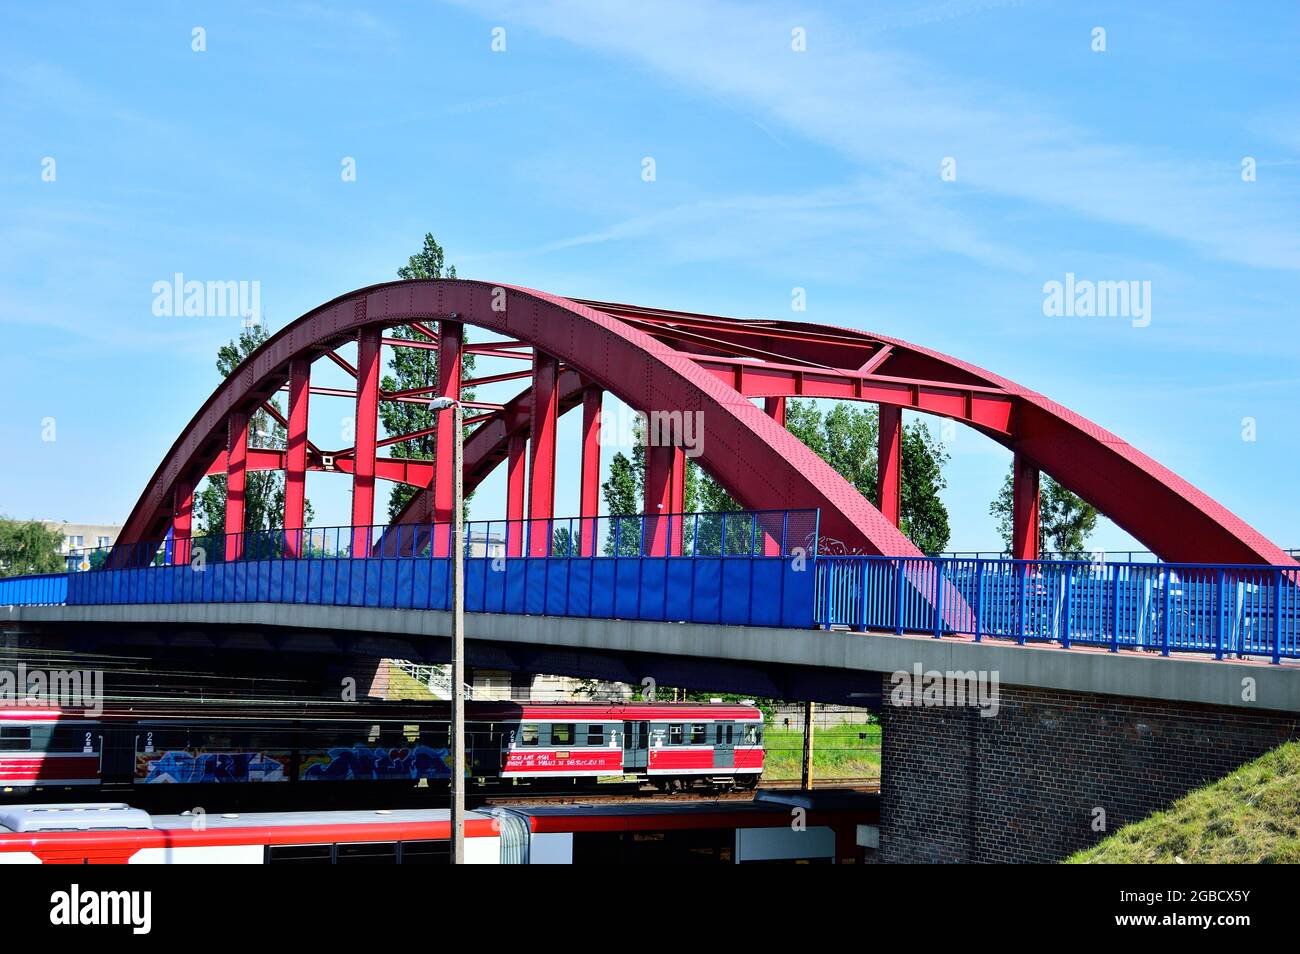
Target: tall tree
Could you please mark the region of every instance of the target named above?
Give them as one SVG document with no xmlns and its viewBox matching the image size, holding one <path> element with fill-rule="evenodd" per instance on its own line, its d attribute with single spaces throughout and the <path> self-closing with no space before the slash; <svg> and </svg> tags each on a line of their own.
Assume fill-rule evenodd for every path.
<svg viewBox="0 0 1300 954">
<path fill-rule="evenodd" d="M 21 521 L 0 517 L 0 577 L 57 573 L 65 570 L 65 562 L 61 552 L 63 534 L 61 529 L 49 527 L 39 521 Z"/>
<path fill-rule="evenodd" d="M 249 471 L 246 476 L 244 532 L 254 532 L 283 526 L 284 502 L 284 474 L 280 471 Z M 227 480 L 225 474 L 214 474 L 207 477 L 205 486 L 195 494 L 193 509 L 197 534 L 224 534 L 225 526 Z M 218 349 L 216 365 L 222 377 L 227 377 L 270 336 L 261 323 L 244 328 L 237 338 Z M 287 447 L 286 429 L 264 410 L 260 409 L 250 416 L 249 447 L 283 450 Z M 306 501 L 304 508 L 305 524 L 309 526 L 314 515 L 310 501 Z M 273 398 L 270 402 L 282 416 L 284 411 L 278 398 Z"/>
<path fill-rule="evenodd" d="M 1072 558 L 1089 559 L 1090 554 L 1086 547 L 1088 539 L 1097 526 L 1098 510 L 1045 474 L 1040 474 L 1039 499 L 1039 551 L 1045 552 L 1053 551 Z M 1013 546 L 1014 468 L 1013 464 L 997 497 L 990 506 L 990 514 L 997 518 L 998 529 L 1006 551 L 1010 552 Z"/>
<path fill-rule="evenodd" d="M 438 366 L 438 351 L 423 348 L 395 347 L 389 362 L 391 373 L 383 376 L 380 387 L 385 391 L 433 387 L 437 384 Z M 426 403 L 414 403 L 387 401 L 380 403 L 379 417 L 389 436 L 433 429 L 438 412 L 431 411 Z M 421 251 L 409 257 L 408 263 L 396 271 L 401 279 L 421 279 L 456 278 L 456 268 L 445 261 L 445 252 L 430 233 L 426 233 Z M 435 435 L 430 434 L 388 446 L 387 453 L 393 458 L 433 460 L 435 456 Z M 395 519 L 418 490 L 407 484 L 396 484 L 390 494 L 388 508 L 390 520 Z M 391 330 L 391 336 L 398 339 L 426 342 L 431 339 L 404 324 Z M 464 354 L 462 364 L 462 376 L 467 380 L 471 377 L 475 364 L 473 355 Z M 474 390 L 462 388 L 461 399 L 474 400 Z"/>
</svg>

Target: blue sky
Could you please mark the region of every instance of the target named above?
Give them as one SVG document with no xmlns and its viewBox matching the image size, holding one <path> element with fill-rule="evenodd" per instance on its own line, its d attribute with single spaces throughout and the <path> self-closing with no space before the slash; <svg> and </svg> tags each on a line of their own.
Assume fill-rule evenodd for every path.
<svg viewBox="0 0 1300 954">
<path fill-rule="evenodd" d="M 259 281 L 265 318 L 274 329 L 343 291 L 388 278 L 431 230 L 464 276 L 528 285 L 564 294 L 743 316 L 792 317 L 791 288 L 807 289 L 807 319 L 876 330 L 955 354 L 1042 391 L 1132 441 L 1285 546 L 1300 546 L 1296 508 L 1300 268 L 1300 5 L 1133 4 L 937 0 L 841 5 L 592 3 L 7 5 L 0 34 L 0 440 L 0 513 L 86 521 L 121 522 L 166 449 L 215 385 L 214 350 L 239 330 L 233 319 L 154 317 L 152 284 L 172 277 Z M 960 428 L 948 472 L 955 549 L 997 546 L 987 507 L 1006 471 L 1008 452 Z M 1044 316 L 1043 285 L 1070 272 L 1091 280 L 1150 281 L 1152 320 Z M 347 522 L 347 481 L 313 474 L 308 485 L 321 524 Z M 334 447 L 348 406 L 313 401 L 312 439 Z M 475 517 L 501 516 L 501 475 L 494 475 L 476 501 Z M 558 511 L 576 510 L 575 472 L 564 462 Z M 1127 547 L 1130 538 L 1107 524 L 1094 544 Z M 343 157 L 356 159 L 356 182 L 341 181 Z M 206 30 L 206 51 L 191 50 L 193 27 Z M 956 159 L 956 181 L 940 178 L 944 157 Z M 1242 158 L 1255 159 L 1256 181 L 1242 181 Z M 641 179 L 644 157 L 656 160 L 656 181 Z M 1093 28 L 1105 28 L 1106 51 L 1094 52 Z M 42 181 L 43 159 L 55 158 L 56 179 Z M 1255 419 L 1256 440 L 1242 440 L 1243 418 Z M 494 28 L 505 30 L 505 51 L 491 50 Z M 803 53 L 790 48 L 796 27 L 808 38 Z M 42 440 L 45 419 L 54 418 L 56 440 Z"/>
</svg>

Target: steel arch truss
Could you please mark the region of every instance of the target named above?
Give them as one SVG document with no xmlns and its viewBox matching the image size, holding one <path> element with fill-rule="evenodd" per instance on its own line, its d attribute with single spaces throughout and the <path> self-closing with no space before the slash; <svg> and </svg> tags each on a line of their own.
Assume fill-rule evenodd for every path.
<svg viewBox="0 0 1300 954">
<path fill-rule="evenodd" d="M 120 538 L 124 544 L 162 538 L 170 528 L 178 540 L 189 537 L 193 488 L 205 474 L 225 473 L 228 481 L 227 532 L 241 531 L 243 482 L 249 470 L 282 469 L 287 472 L 285 527 L 301 527 L 304 472 L 329 469 L 353 475 L 353 525 L 370 524 L 376 477 L 421 488 L 397 522 L 431 524 L 450 515 L 450 476 L 432 461 L 385 457 L 382 448 L 400 440 L 431 435 L 439 448 L 452 437 L 448 428 L 380 438 L 375 427 L 378 403 L 460 395 L 460 354 L 469 352 L 528 362 L 526 367 L 477 379 L 477 384 L 529 378 L 531 384 L 505 404 L 473 404 L 463 466 L 467 492 L 504 461 L 508 467 L 508 517 L 544 520 L 553 517 L 556 419 L 571 408 L 583 407 L 581 517 L 597 515 L 600 394 L 606 390 L 640 412 L 698 412 L 704 430 L 699 461 L 743 507 L 756 510 L 820 507 L 822 534 L 851 551 L 914 556 L 919 552 L 898 530 L 902 408 L 943 416 L 969 425 L 1014 451 L 1016 556 L 1036 556 L 1038 475 L 1044 469 L 1167 561 L 1290 564 L 1285 553 L 1218 503 L 1113 434 L 1029 389 L 955 358 L 890 337 L 804 322 L 734 319 L 567 298 L 519 287 L 464 280 L 396 281 L 351 292 L 306 314 L 270 338 L 216 389 L 173 445 L 134 508 Z M 880 404 L 880 490 L 875 506 L 784 428 L 784 401 L 791 396 L 858 400 Z M 306 441 L 309 397 L 314 393 L 356 397 L 356 446 L 330 452 Z M 379 391 L 380 345 L 439 349 L 438 385 L 392 393 Z M 681 511 L 684 458 L 681 445 L 647 448 L 646 513 Z M 282 389 L 289 391 L 288 415 L 274 414 L 289 434 L 287 450 L 249 449 L 248 420 Z M 311 363 L 324 356 L 357 381 L 356 391 L 311 386 Z M 463 326 L 473 325 L 505 339 L 465 346 Z M 408 325 L 425 336 L 416 341 L 384 337 L 385 329 Z M 357 367 L 334 353 L 344 343 L 357 343 Z M 533 538 L 545 556 L 549 534 Z M 656 544 L 671 553 L 674 540 Z"/>
</svg>

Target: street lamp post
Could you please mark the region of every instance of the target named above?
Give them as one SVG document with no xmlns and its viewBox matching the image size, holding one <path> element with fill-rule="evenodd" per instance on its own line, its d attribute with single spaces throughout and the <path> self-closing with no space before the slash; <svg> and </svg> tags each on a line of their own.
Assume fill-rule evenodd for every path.
<svg viewBox="0 0 1300 954">
<path fill-rule="evenodd" d="M 464 791 L 466 774 L 464 736 L 464 535 L 463 512 L 463 429 L 461 404 L 452 398 L 440 397 L 430 403 L 431 410 L 450 410 L 454 437 L 452 462 L 453 486 L 450 555 L 452 567 L 451 617 L 452 621 L 452 694 L 450 782 L 451 800 L 450 817 L 451 839 L 451 864 L 464 864 Z"/>
</svg>

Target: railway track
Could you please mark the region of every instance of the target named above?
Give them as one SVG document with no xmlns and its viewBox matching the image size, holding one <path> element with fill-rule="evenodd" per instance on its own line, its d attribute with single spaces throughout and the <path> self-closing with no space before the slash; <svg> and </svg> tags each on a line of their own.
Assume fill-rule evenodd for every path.
<svg viewBox="0 0 1300 954">
<path fill-rule="evenodd" d="M 755 796 L 755 791 L 714 791 L 698 790 L 666 793 L 651 789 L 630 791 L 625 788 L 621 791 L 601 792 L 552 792 L 520 790 L 507 794 L 496 794 L 475 798 L 470 795 L 466 799 L 472 806 L 496 806 L 514 804 L 525 801 L 530 804 L 581 805 L 618 804 L 633 801 L 690 802 L 705 801 L 751 801 Z M 814 783 L 814 790 L 821 791 L 835 790 L 874 793 L 879 791 L 879 777 L 827 780 L 820 784 Z M 758 791 L 774 791 L 797 790 L 802 786 L 799 780 L 777 780 L 760 783 Z"/>
</svg>

